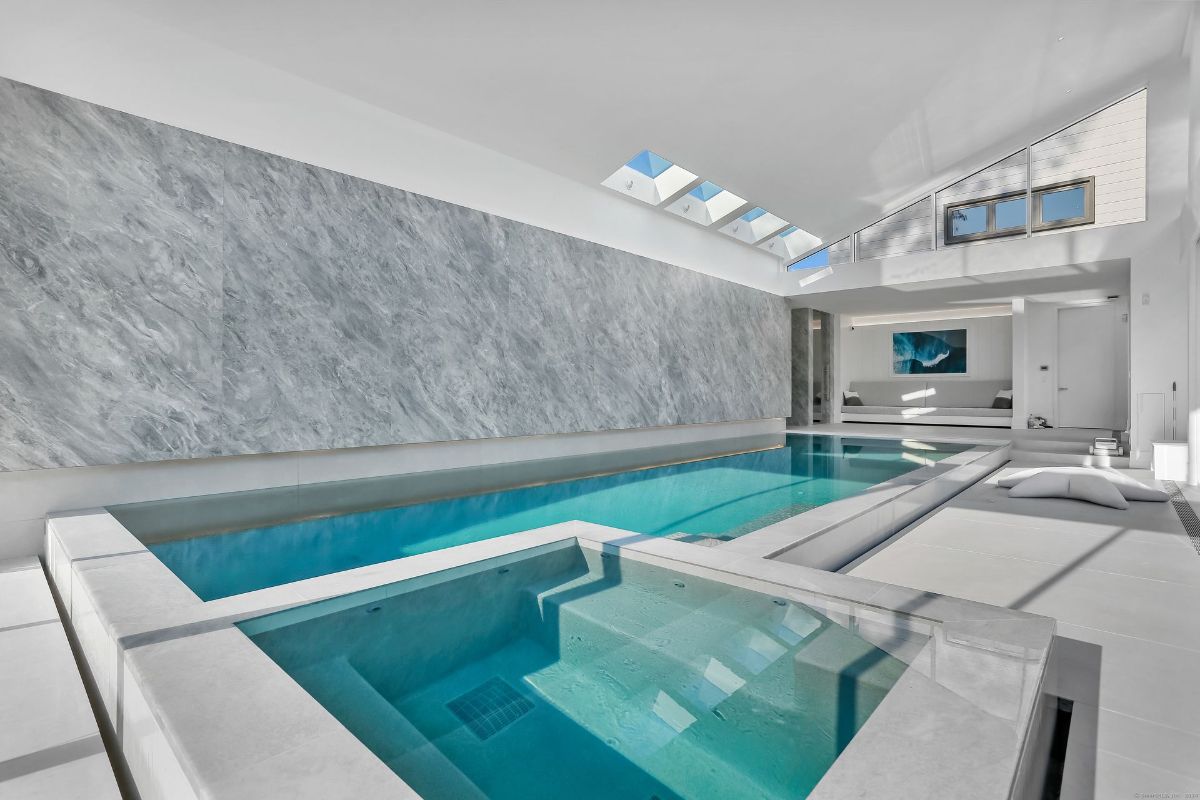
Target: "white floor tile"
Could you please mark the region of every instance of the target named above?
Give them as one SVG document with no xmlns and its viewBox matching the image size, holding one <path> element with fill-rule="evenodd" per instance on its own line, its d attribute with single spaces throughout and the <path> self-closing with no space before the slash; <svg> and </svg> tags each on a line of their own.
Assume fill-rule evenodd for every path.
<svg viewBox="0 0 1200 800">
<path fill-rule="evenodd" d="M 1060 622 L 1057 635 L 1093 643 L 1100 646 L 1100 690 L 1098 704 L 1108 710 L 1152 721 L 1200 736 L 1200 651 L 1183 649 Z M 1196 751 L 1196 761 L 1200 764 L 1200 750 Z"/>
</svg>

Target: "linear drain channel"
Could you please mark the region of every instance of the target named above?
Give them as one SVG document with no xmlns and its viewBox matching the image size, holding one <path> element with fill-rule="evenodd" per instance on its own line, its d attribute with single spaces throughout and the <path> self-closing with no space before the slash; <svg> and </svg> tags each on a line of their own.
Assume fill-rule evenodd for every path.
<svg viewBox="0 0 1200 800">
<path fill-rule="evenodd" d="M 459 719 L 481 740 L 486 740 L 507 727 L 534 708 L 531 701 L 499 677 L 495 677 L 446 704 L 447 708 Z"/>
<path fill-rule="evenodd" d="M 1178 516 L 1196 552 L 1200 555 L 1200 519 L 1197 515 L 1191 503 L 1187 500 L 1178 484 L 1173 481 L 1163 481 L 1163 485 L 1168 493 L 1171 504 Z"/>
</svg>

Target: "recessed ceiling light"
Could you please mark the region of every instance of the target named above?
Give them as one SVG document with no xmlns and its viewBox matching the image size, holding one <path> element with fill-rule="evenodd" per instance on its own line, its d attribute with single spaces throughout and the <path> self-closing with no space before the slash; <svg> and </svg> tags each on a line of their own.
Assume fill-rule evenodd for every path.
<svg viewBox="0 0 1200 800">
<path fill-rule="evenodd" d="M 1066 36 L 1059 36 L 1056 40 L 1060 42 L 1064 41 L 1065 37 Z"/>
</svg>

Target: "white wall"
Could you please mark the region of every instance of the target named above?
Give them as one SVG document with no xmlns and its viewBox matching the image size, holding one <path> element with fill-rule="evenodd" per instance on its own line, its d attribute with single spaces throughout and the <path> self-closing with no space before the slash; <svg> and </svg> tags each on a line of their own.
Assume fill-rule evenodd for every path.
<svg viewBox="0 0 1200 800">
<path fill-rule="evenodd" d="M 1195 485 L 1200 482 L 1200 14 L 1193 8 L 1189 29 L 1189 63 L 1187 177 L 1188 181 L 1184 211 L 1180 219 L 1180 238 L 1181 260 L 1188 275 L 1189 323 L 1188 351 L 1189 373 L 1189 395 L 1187 433 L 1189 444 L 1189 483 Z"/>
<path fill-rule="evenodd" d="M 40 0 L 36 3 L 0 2 L 0 75 L 143 117 L 577 237 L 758 288 L 775 281 L 782 267 L 778 258 L 600 187 L 570 180 L 181 33 L 102 0 Z M 420 80 L 419 76 L 403 75 L 396 80 Z"/>
<path fill-rule="evenodd" d="M 942 330 L 960 328 L 967 328 L 968 371 L 967 379 L 982 379 L 1007 380 L 1013 378 L 1012 336 L 1013 324 L 1010 316 L 940 320 L 922 323 L 904 323 L 850 327 L 841 332 L 841 389 L 845 391 L 851 381 L 892 379 L 892 333 L 898 331 Z M 935 376 L 940 380 L 954 378 L 954 376 Z"/>
<path fill-rule="evenodd" d="M 1031 172 L 1034 188 L 1090 176 L 1095 178 L 1095 225 L 1102 226 L 1145 220 L 1146 211 L 1146 134 L 1147 92 L 1142 91 L 1034 145 L 1031 151 L 1032 159 Z"/>
<path fill-rule="evenodd" d="M 826 278 L 800 291 L 780 281 L 781 292 L 794 296 L 796 302 L 821 308 L 820 298 L 807 298 L 803 295 L 863 287 L 893 286 L 899 289 L 940 280 L 988 283 L 996 277 L 1032 269 L 1061 268 L 1065 274 L 1095 262 L 1128 259 L 1130 263 L 1130 399 L 1132 462 L 1135 466 L 1148 466 L 1150 456 L 1138 417 L 1139 400 L 1145 396 L 1170 398 L 1172 381 L 1179 386 L 1178 400 L 1181 411 L 1189 408 L 1189 358 L 1191 262 L 1189 231 L 1196 230 L 1192 211 L 1181 225 L 1189 190 L 1189 148 L 1192 136 L 1189 64 L 1178 60 L 1164 65 L 1147 75 L 1146 166 L 1147 205 L 1145 222 L 1100 226 L 1006 242 L 985 243 L 844 265 Z M 1200 408 L 1196 409 L 1196 428 L 1200 432 Z"/>
<path fill-rule="evenodd" d="M 1029 414 L 1045 417 L 1051 425 L 1057 425 L 1058 347 L 1058 311 L 1069 304 L 1038 302 L 1024 299 L 1024 314 L 1013 318 L 1017 325 L 1023 327 L 1017 338 L 1025 337 L 1025 364 L 1018 366 L 1019 359 L 1014 361 L 1014 370 L 1023 368 L 1023 375 L 1013 384 L 1020 387 L 1021 397 L 1019 403 L 1014 401 L 1014 411 L 1021 409 L 1020 428 Z M 1113 387 L 1118 417 L 1127 419 L 1129 415 L 1129 396 L 1128 323 L 1129 303 L 1126 295 L 1110 303 L 1113 315 L 1113 325 L 1123 346 L 1112 354 L 1118 378 Z M 1018 422 L 1014 413 L 1014 425 Z"/>
</svg>

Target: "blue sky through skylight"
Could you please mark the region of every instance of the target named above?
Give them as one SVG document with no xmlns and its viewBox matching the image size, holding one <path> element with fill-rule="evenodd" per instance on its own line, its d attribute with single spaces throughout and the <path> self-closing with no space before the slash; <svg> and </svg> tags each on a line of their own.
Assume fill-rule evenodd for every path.
<svg viewBox="0 0 1200 800">
<path fill-rule="evenodd" d="M 829 248 L 826 247 L 788 266 L 788 272 L 828 266 L 829 262 Z"/>
<path fill-rule="evenodd" d="M 767 213 L 762 207 L 757 207 L 742 215 L 741 219 L 746 222 L 752 222 Z"/>
<path fill-rule="evenodd" d="M 780 237 L 785 237 L 797 231 L 798 230 L 797 226 L 791 225 L 786 228 L 782 231 L 777 234 Z"/>
<path fill-rule="evenodd" d="M 652 179 L 656 178 L 672 166 L 671 162 L 648 150 L 644 150 L 628 162 L 627 166 Z"/>
<path fill-rule="evenodd" d="M 690 195 L 706 202 L 722 192 L 723 188 L 709 181 L 704 181 L 689 192 Z"/>
</svg>

